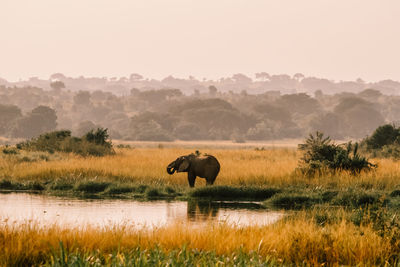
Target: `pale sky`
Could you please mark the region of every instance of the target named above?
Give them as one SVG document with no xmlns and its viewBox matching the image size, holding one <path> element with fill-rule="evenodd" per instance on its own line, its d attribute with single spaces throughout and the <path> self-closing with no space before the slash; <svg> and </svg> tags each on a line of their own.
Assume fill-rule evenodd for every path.
<svg viewBox="0 0 400 267">
<path fill-rule="evenodd" d="M 205 78 L 212 79 L 230 76 L 235 73 L 243 73 L 253 77 L 254 73 L 263 71 L 273 74 L 292 74 L 300 72 L 308 76 L 314 76 L 337 80 L 354 80 L 359 77 L 367 81 L 389 79 L 400 80 L 400 1 L 396 0 L 301 0 L 134 0 L 0 0 L 0 76 L 12 81 L 33 77 L 48 78 L 52 73 L 60 72 L 73 77 L 81 76 L 118 77 L 139 73 L 146 77 L 160 79 L 170 75 L 183 78 L 192 75 L 199 79 Z"/>
</svg>

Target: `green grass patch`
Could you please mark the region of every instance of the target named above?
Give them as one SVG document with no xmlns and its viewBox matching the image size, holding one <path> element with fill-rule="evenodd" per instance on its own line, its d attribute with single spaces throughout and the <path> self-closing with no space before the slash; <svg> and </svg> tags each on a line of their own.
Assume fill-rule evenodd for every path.
<svg viewBox="0 0 400 267">
<path fill-rule="evenodd" d="M 180 248 L 166 251 L 158 247 L 150 249 L 141 249 L 140 247 L 122 252 L 112 252 L 109 257 L 105 257 L 101 251 L 97 250 L 86 252 L 73 251 L 69 252 L 60 241 L 60 249 L 54 249 L 53 255 L 48 255 L 46 266 L 107 266 L 219 266 L 223 263 L 223 266 L 275 266 L 279 264 L 271 257 L 262 257 L 255 251 L 246 253 L 239 249 L 228 255 L 219 255 L 212 251 L 208 251 L 193 249 L 189 249 L 184 246 Z M 33 265 L 39 262 L 28 262 Z"/>
<path fill-rule="evenodd" d="M 75 190 L 76 191 L 87 193 L 97 193 L 105 191 L 106 188 L 110 186 L 110 184 L 109 182 L 105 182 L 87 181 L 83 181 L 85 182 L 81 182 L 76 185 Z"/>
<path fill-rule="evenodd" d="M 280 191 L 280 190 L 273 188 L 244 187 L 219 186 L 210 186 L 204 187 L 196 188 L 189 192 L 189 196 L 195 198 L 204 198 L 225 199 L 267 199 L 271 197 Z"/>
<path fill-rule="evenodd" d="M 320 195 L 312 194 L 307 194 L 309 195 L 298 193 L 281 193 L 274 196 L 270 199 L 265 202 L 266 205 L 278 208 L 295 209 L 299 209 L 309 207 L 316 204 L 322 203 L 322 200 Z"/>
<path fill-rule="evenodd" d="M 151 187 L 147 188 L 145 192 L 145 196 L 148 198 L 157 198 L 165 196 L 165 194 L 158 188 L 149 188 Z"/>
<path fill-rule="evenodd" d="M 117 184 L 112 184 L 114 185 L 111 185 L 105 190 L 105 194 L 114 195 L 116 195 L 130 193 L 134 192 L 137 189 L 133 186 L 129 185 Z"/>
<path fill-rule="evenodd" d="M 354 190 L 350 189 L 350 190 L 342 192 L 339 193 L 336 197 L 332 199 L 331 203 L 334 205 L 349 207 L 356 208 L 362 207 L 370 205 L 377 203 L 382 195 L 376 192 L 370 192 L 358 190 Z"/>
<path fill-rule="evenodd" d="M 50 190 L 61 191 L 67 191 L 73 189 L 74 185 L 70 182 L 65 181 L 60 179 L 61 180 L 57 180 L 49 186 Z"/>
</svg>

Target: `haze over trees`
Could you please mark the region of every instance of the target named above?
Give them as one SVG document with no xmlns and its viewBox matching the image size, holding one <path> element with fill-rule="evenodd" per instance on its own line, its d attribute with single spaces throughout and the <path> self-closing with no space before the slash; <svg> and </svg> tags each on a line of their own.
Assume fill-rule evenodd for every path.
<svg viewBox="0 0 400 267">
<path fill-rule="evenodd" d="M 255 75 L 255 79 L 239 74 L 213 81 L 205 79 L 201 81 L 194 78 L 180 79 L 170 76 L 160 81 L 147 79 L 135 73 L 126 78 L 71 78 L 59 73 L 51 75 L 49 80 L 34 78 L 24 81 L 12 83 L 0 78 L 0 136 L 12 138 L 32 138 L 49 131 L 58 130 L 71 130 L 74 135 L 81 136 L 92 129 L 107 128 L 112 139 L 161 141 L 184 140 L 233 140 L 239 142 L 247 140 L 269 140 L 287 138 L 303 138 L 311 132 L 321 131 L 335 139 L 359 139 L 371 134 L 377 127 L 386 123 L 397 123 L 400 116 L 400 83 L 389 80 L 372 83 L 367 83 L 361 80 L 336 82 L 313 77 L 306 77 L 300 73 L 290 76 L 285 74 L 273 75 L 262 72 Z"/>
</svg>

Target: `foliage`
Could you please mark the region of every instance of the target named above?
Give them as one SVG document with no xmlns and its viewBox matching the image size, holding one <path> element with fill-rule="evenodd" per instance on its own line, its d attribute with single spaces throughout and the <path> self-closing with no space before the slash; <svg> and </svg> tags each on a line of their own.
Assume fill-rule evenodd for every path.
<svg viewBox="0 0 400 267">
<path fill-rule="evenodd" d="M 57 116 L 55 110 L 49 107 L 45 106 L 39 106 L 34 108 L 31 112 L 17 120 L 12 130 L 12 135 L 16 137 L 29 138 L 33 137 L 46 132 L 51 131 L 55 129 L 57 125 Z"/>
<path fill-rule="evenodd" d="M 380 157 L 387 157 L 400 158 L 400 128 L 398 128 L 393 124 L 386 124 L 379 127 L 374 131 L 372 135 L 364 139 L 362 143 L 365 146 L 367 151 L 372 152 L 373 156 Z"/>
<path fill-rule="evenodd" d="M 107 129 L 99 128 L 96 131 L 92 130 L 87 133 L 81 138 L 71 136 L 71 132 L 68 130 L 63 130 L 51 132 L 43 134 L 36 138 L 32 138 L 31 140 L 17 144 L 17 148 L 32 151 L 46 151 L 52 153 L 56 151 L 78 154 L 84 156 L 102 156 L 116 153 L 113 149 L 111 141 L 108 136 Z"/>
<path fill-rule="evenodd" d="M 363 156 L 358 153 L 358 143 L 353 144 L 350 142 L 345 145 L 345 147 L 333 143 L 329 136 L 325 138 L 321 132 L 316 132 L 315 136 L 310 134 L 303 144 L 299 144 L 298 149 L 304 153 L 299 163 L 299 168 L 304 174 L 311 175 L 316 173 L 320 173 L 324 171 L 340 171 L 342 170 L 349 171 L 354 174 L 359 173 L 364 170 L 369 170 L 377 166 L 371 163 Z"/>
</svg>

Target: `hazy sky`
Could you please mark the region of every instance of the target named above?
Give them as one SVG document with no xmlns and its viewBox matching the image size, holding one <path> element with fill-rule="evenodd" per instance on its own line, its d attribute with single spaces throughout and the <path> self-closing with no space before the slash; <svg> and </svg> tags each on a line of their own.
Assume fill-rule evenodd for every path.
<svg viewBox="0 0 400 267">
<path fill-rule="evenodd" d="M 246 0 L 42 0 L 0 0 L 0 77 L 13 80 L 35 76 L 47 79 L 52 73 L 60 72 L 70 76 L 127 76 L 131 73 L 139 73 L 147 77 L 160 79 L 169 75 L 185 78 L 192 75 L 200 79 L 226 77 L 238 72 L 250 75 L 263 71 L 273 74 L 301 72 L 308 76 L 315 76 L 338 80 L 353 80 L 360 77 L 369 82 L 389 78 L 400 81 L 400 0 L 373 1 L 369 0 Z"/>
</svg>

